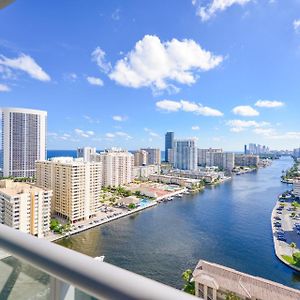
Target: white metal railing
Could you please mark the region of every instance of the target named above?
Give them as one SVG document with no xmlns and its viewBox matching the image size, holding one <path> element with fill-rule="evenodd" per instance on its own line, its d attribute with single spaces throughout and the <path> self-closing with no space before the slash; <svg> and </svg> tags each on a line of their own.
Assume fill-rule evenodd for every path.
<svg viewBox="0 0 300 300">
<path fill-rule="evenodd" d="M 67 288 L 58 282 L 66 283 L 75 287 L 98 299 L 135 300 L 159 300 L 163 299 L 168 300 L 190 300 L 195 299 L 195 297 L 163 284 L 128 271 L 104 262 L 97 261 L 90 257 L 42 239 L 40 239 L 11 228 L 5 225 L 0 224 L 0 248 L 8 252 L 17 258 L 24 260 L 35 267 L 56 278 L 57 282 L 49 287 L 56 290 L 51 292 L 53 299 L 65 299 L 67 298 L 57 296 L 58 292 L 57 287 L 66 289 Z"/>
</svg>

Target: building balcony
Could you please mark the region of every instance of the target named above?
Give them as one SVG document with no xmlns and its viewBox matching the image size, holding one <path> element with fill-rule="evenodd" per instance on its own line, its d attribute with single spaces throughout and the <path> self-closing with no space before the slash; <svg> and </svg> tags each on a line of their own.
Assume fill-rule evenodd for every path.
<svg viewBox="0 0 300 300">
<path fill-rule="evenodd" d="M 42 239 L 39 239 L 4 225 L 0 224 L 0 299 L 49 299 L 54 300 L 92 299 L 141 300 L 145 299 L 152 300 L 160 299 L 171 300 L 185 300 L 200 299 L 168 286 L 104 262 L 96 260 L 90 257 Z"/>
</svg>

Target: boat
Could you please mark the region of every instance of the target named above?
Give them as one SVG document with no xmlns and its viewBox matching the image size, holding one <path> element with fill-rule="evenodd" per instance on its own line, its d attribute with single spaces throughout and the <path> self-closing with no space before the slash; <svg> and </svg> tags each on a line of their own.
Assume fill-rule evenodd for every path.
<svg viewBox="0 0 300 300">
<path fill-rule="evenodd" d="M 105 258 L 105 256 L 101 256 L 93 258 L 98 261 L 103 262 Z"/>
</svg>

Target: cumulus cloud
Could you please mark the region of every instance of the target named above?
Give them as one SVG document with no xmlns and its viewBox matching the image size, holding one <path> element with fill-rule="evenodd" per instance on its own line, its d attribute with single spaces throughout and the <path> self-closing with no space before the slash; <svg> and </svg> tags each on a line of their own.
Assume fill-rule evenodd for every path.
<svg viewBox="0 0 300 300">
<path fill-rule="evenodd" d="M 200 130 L 200 127 L 198 126 L 192 126 L 191 129 L 195 131 Z"/>
<path fill-rule="evenodd" d="M 262 121 L 263 122 L 252 121 L 254 120 L 249 121 L 241 120 L 230 120 L 225 124 L 230 127 L 230 131 L 235 132 L 239 132 L 243 131 L 248 128 L 260 128 L 265 127 L 270 125 L 270 123 Z"/>
<path fill-rule="evenodd" d="M 5 84 L 1 84 L 0 82 L 0 92 L 9 92 L 11 90 L 10 87 Z"/>
<path fill-rule="evenodd" d="M 96 63 L 102 72 L 107 73 L 111 70 L 111 65 L 110 63 L 106 61 L 105 56 L 106 55 L 104 51 L 99 47 L 98 47 L 91 53 L 92 61 L 96 62 Z"/>
<path fill-rule="evenodd" d="M 162 100 L 156 102 L 156 107 L 161 110 L 164 110 L 170 112 L 183 111 L 188 112 L 192 112 L 198 115 L 209 116 L 217 117 L 222 116 L 224 116 L 222 112 L 216 109 L 208 107 L 198 103 L 192 102 L 185 100 L 176 101 L 170 100 Z"/>
<path fill-rule="evenodd" d="M 106 133 L 106 135 L 105 136 L 110 139 L 115 137 L 115 134 L 111 133 Z"/>
<path fill-rule="evenodd" d="M 22 71 L 26 73 L 31 77 L 38 80 L 43 81 L 50 81 L 51 79 L 49 75 L 37 64 L 33 58 L 27 55 L 23 54 L 22 53 L 19 57 L 15 58 L 8 58 L 2 55 L 0 55 L 0 65 L 1 65 L 10 69 L 12 69 Z"/>
<path fill-rule="evenodd" d="M 156 91 L 160 91 L 168 89 L 177 90 L 173 83 L 190 85 L 196 82 L 199 72 L 206 71 L 216 68 L 223 60 L 222 56 L 215 55 L 210 52 L 205 50 L 193 40 L 184 39 L 182 41 L 175 39 L 166 42 L 162 42 L 156 35 L 145 35 L 142 40 L 138 41 L 133 49 L 121 59 L 117 61 L 115 65 L 109 74 L 109 78 L 121 85 L 134 88 L 149 87 Z M 101 58 L 96 60 L 99 66 L 103 66 L 104 52 L 99 48 L 94 51 L 99 55 L 92 55 Z"/>
<path fill-rule="evenodd" d="M 160 135 L 152 130 L 153 129 L 145 128 L 144 129 L 145 133 L 146 132 L 152 137 L 160 138 Z"/>
<path fill-rule="evenodd" d="M 255 106 L 259 107 L 263 107 L 270 108 L 280 107 L 284 106 L 284 102 L 278 101 L 262 100 L 258 100 L 255 104 Z"/>
<path fill-rule="evenodd" d="M 94 131 L 88 130 L 90 131 L 85 131 L 81 129 L 78 129 L 78 128 L 74 130 L 76 134 L 80 136 L 81 137 L 87 138 L 93 136 L 94 136 L 95 132 L 94 134 Z"/>
<path fill-rule="evenodd" d="M 92 85 L 101 86 L 103 86 L 104 83 L 103 82 L 100 78 L 89 76 L 86 78 L 88 82 Z"/>
<path fill-rule="evenodd" d="M 293 27 L 296 33 L 299 33 L 300 31 L 300 19 L 296 19 L 298 20 L 294 20 L 293 23 Z"/>
<path fill-rule="evenodd" d="M 202 1 L 196 0 L 192 0 L 192 4 L 197 7 L 197 9 L 196 14 L 200 17 L 203 22 L 208 20 L 213 17 L 219 12 L 224 11 L 234 5 L 240 5 L 242 6 L 252 1 L 253 0 L 211 0 L 206 6 L 202 6 Z"/>
<path fill-rule="evenodd" d="M 247 106 L 237 106 L 232 109 L 233 113 L 237 115 L 249 117 L 258 116 L 259 114 L 259 112 L 250 106 L 246 105 Z"/>
<path fill-rule="evenodd" d="M 87 115 L 83 115 L 84 120 L 85 119 L 90 123 L 94 123 L 99 124 L 100 123 L 99 119 L 97 119 Z"/>
<path fill-rule="evenodd" d="M 114 121 L 121 122 L 125 121 L 129 118 L 127 116 L 115 115 L 112 117 Z"/>
</svg>

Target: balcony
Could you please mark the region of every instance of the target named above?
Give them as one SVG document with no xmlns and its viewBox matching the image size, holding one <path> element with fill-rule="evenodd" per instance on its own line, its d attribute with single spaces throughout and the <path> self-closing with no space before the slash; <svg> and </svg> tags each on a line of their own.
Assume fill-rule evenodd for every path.
<svg viewBox="0 0 300 300">
<path fill-rule="evenodd" d="M 32 299 L 45 299 L 58 300 L 66 299 L 70 300 L 77 299 L 105 299 L 128 300 L 132 299 L 139 300 L 154 300 L 158 299 L 173 300 L 191 300 L 196 298 L 171 287 L 109 264 L 105 262 L 101 262 L 90 257 L 76 252 L 49 242 L 45 240 L 36 238 L 1 224 L 0 223 L 0 299 L 25 299 L 24 297 Z M 10 257 L 2 258 L 5 256 L 3 251 L 10 253 Z"/>
</svg>

